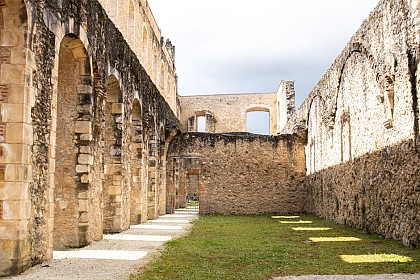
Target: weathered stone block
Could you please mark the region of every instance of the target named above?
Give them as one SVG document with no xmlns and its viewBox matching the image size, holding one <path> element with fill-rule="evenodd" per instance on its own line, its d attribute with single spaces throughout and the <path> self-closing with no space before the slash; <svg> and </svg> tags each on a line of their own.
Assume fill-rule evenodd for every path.
<svg viewBox="0 0 420 280">
<path fill-rule="evenodd" d="M 89 208 L 89 207 L 88 203 L 89 204 L 87 199 L 79 199 L 78 204 L 78 211 L 81 212 L 88 212 Z"/>
<path fill-rule="evenodd" d="M 5 104 L 1 104 L 1 121 L 7 123 L 7 122 L 14 123 L 26 123 L 31 124 L 32 119 L 31 114 L 31 107 L 27 105 L 23 104 L 17 104 L 3 103 Z"/>
<path fill-rule="evenodd" d="M 6 132 L 5 142 L 8 143 L 19 143 L 31 145 L 33 144 L 33 129 L 32 125 L 30 125 L 23 123 L 7 123 L 6 126 Z"/>
<path fill-rule="evenodd" d="M 23 65 L 19 65 L 3 64 L 1 70 L 0 83 L 5 84 L 24 84 L 25 82 L 25 71 L 26 67 Z"/>
<path fill-rule="evenodd" d="M 3 155 L 0 159 L 0 163 L 22 164 L 29 164 L 31 151 L 30 146 L 22 144 L 9 144 L 3 143 L 5 144 L 2 144 L 3 151 Z"/>
<path fill-rule="evenodd" d="M 92 123 L 89 121 L 76 121 L 75 124 L 75 133 L 86 134 L 91 134 L 92 132 Z"/>
<path fill-rule="evenodd" d="M 80 136 L 80 140 L 83 141 L 92 141 L 93 139 L 93 138 L 92 134 L 81 134 Z"/>
<path fill-rule="evenodd" d="M 78 161 L 79 164 L 82 165 L 93 165 L 94 159 L 92 155 L 86 154 L 79 154 Z"/>
<path fill-rule="evenodd" d="M 76 165 L 76 172 L 79 173 L 88 173 L 90 170 L 90 165 Z"/>
<path fill-rule="evenodd" d="M 112 106 L 111 113 L 114 114 L 124 114 L 124 104 L 122 103 L 113 103 Z"/>
<path fill-rule="evenodd" d="M 77 85 L 77 92 L 80 93 L 92 93 L 92 91 L 93 91 L 91 86 L 87 85 Z"/>
<path fill-rule="evenodd" d="M 10 182 L 29 182 L 32 178 L 32 166 L 30 165 L 10 164 L 6 164 L 4 174 L 4 180 Z"/>
<path fill-rule="evenodd" d="M 93 149 L 89 146 L 80 146 L 79 149 L 79 153 L 84 154 L 91 154 L 92 150 Z"/>
<path fill-rule="evenodd" d="M 26 62 L 26 48 L 20 47 L 15 47 L 11 48 L 11 64 L 20 65 L 24 65 Z"/>
<path fill-rule="evenodd" d="M 27 200 L 29 197 L 29 185 L 28 183 L 18 182 L 0 182 L 0 200 L 4 201 L 9 200 Z"/>
<path fill-rule="evenodd" d="M 83 174 L 81 177 L 81 183 L 86 183 L 84 184 L 91 182 L 92 180 L 92 176 L 89 174 Z"/>
<path fill-rule="evenodd" d="M 3 29 L 2 34 L 1 40 L 0 42 L 1 46 L 23 46 L 25 43 L 24 32 L 17 28 L 12 28 L 8 29 Z"/>
<path fill-rule="evenodd" d="M 6 220 L 28 220 L 30 217 L 31 212 L 30 201 L 28 200 L 21 200 L 19 201 L 3 201 L 3 219 Z"/>
<path fill-rule="evenodd" d="M 110 195 L 121 195 L 122 191 L 121 186 L 117 185 L 118 186 L 108 186 L 107 189 L 107 194 Z"/>
</svg>

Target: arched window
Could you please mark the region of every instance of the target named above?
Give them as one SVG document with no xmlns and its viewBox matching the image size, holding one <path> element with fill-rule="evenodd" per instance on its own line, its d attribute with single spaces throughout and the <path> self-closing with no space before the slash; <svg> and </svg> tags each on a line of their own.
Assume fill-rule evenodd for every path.
<svg viewBox="0 0 420 280">
<path fill-rule="evenodd" d="M 268 109 L 264 108 L 251 108 L 253 109 L 248 109 L 246 115 L 246 131 L 249 132 L 258 134 L 269 135 L 270 133 L 270 113 Z"/>
</svg>

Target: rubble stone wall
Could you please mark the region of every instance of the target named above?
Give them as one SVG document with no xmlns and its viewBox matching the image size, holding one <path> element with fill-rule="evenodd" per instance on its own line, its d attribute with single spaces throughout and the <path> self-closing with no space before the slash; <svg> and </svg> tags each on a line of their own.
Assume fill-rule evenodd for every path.
<svg viewBox="0 0 420 280">
<path fill-rule="evenodd" d="M 176 172 L 187 177 L 190 183 L 179 184 L 176 193 L 185 193 L 193 180 L 198 179 L 200 203 L 200 213 L 239 214 L 286 213 L 295 213 L 305 211 L 305 206 L 307 195 L 306 189 L 302 185 L 305 173 L 304 150 L 304 142 L 295 135 L 271 136 L 261 136 L 249 134 L 224 134 L 186 133 L 176 137 L 172 143 L 168 163 L 172 161 L 171 157 L 184 161 L 183 167 L 178 167 Z M 168 178 L 173 177 L 169 168 L 168 170 Z"/>
<path fill-rule="evenodd" d="M 363 23 L 314 89 L 292 117 L 282 132 L 291 133 L 297 127 L 307 126 L 308 140 L 306 147 L 307 185 L 311 188 L 313 202 L 311 211 L 329 219 L 333 219 L 341 223 L 402 240 L 407 244 L 419 246 L 418 232 L 420 203 L 419 198 L 419 103 L 419 33 L 420 27 L 419 0 L 388 0 L 379 2 L 377 7 Z"/>
</svg>

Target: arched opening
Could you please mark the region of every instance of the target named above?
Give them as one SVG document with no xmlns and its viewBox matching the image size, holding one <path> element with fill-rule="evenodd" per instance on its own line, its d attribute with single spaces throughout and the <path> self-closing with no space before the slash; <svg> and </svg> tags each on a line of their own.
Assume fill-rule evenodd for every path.
<svg viewBox="0 0 420 280">
<path fill-rule="evenodd" d="M 132 121 L 131 130 L 131 179 L 132 177 L 131 186 L 131 192 L 130 223 L 133 224 L 138 224 L 145 220 L 142 216 L 142 188 L 143 180 L 142 176 L 143 164 L 143 150 L 144 136 L 142 119 L 141 114 L 141 106 L 139 100 L 135 99 L 133 103 L 132 115 L 131 116 Z"/>
<path fill-rule="evenodd" d="M 127 24 L 128 34 L 128 39 L 129 43 L 135 43 L 136 26 L 135 15 L 135 9 L 134 4 L 132 0 L 130 0 L 129 3 L 129 11 Z"/>
<path fill-rule="evenodd" d="M 92 127 L 89 115 L 83 115 L 79 108 L 92 106 L 91 73 L 88 56 L 82 42 L 74 35 L 67 35 L 61 43 L 59 53 L 57 103 L 57 110 L 52 117 L 56 119 L 56 127 L 52 127 L 52 131 L 56 131 L 55 164 L 55 184 L 54 197 L 55 207 L 54 230 L 54 248 L 59 249 L 74 247 L 80 247 L 86 245 L 96 238 L 93 236 L 91 227 L 95 220 L 101 220 L 101 215 L 96 214 L 93 218 L 92 211 L 99 211 L 101 205 L 93 205 L 90 200 L 92 191 L 90 187 L 91 180 L 89 171 L 93 163 L 94 159 L 90 152 L 90 143 L 92 136 Z"/>
<path fill-rule="evenodd" d="M 246 115 L 246 131 L 252 133 L 267 135 L 271 134 L 270 133 L 270 113 L 268 109 L 262 108 L 254 108 L 252 109 L 248 109 Z"/>
<path fill-rule="evenodd" d="M 158 191 L 158 198 L 157 207 L 158 215 L 165 214 L 166 198 L 166 139 L 165 130 L 163 126 L 161 126 L 159 136 L 159 163 L 158 176 L 159 180 Z"/>
<path fill-rule="evenodd" d="M 317 96 L 311 102 L 307 118 L 308 133 L 308 137 L 309 141 L 306 147 L 306 157 L 307 175 L 311 174 L 319 170 L 323 164 L 323 147 L 327 145 L 323 142 L 324 136 L 325 125 L 322 117 L 324 102 L 321 97 Z"/>
<path fill-rule="evenodd" d="M 104 158 L 104 175 L 105 175 L 103 200 L 104 206 L 104 232 L 120 232 L 129 227 L 129 218 L 123 214 L 128 213 L 129 205 L 128 199 L 129 195 L 128 191 L 124 183 L 123 172 L 123 159 L 122 155 L 123 145 L 123 126 L 124 112 L 123 95 L 118 81 L 115 76 L 110 76 L 107 81 L 106 86 L 106 90 L 107 100 L 105 108 L 105 125 Z"/>
<path fill-rule="evenodd" d="M 148 169 L 148 184 L 147 195 L 148 199 L 147 204 L 147 211 L 148 219 L 156 219 L 157 210 L 156 212 L 157 204 L 157 191 L 158 169 L 158 148 L 159 144 L 156 129 L 157 131 L 156 125 L 155 114 L 156 112 L 155 105 L 152 101 L 149 108 L 148 117 L 150 121 L 149 124 L 148 138 L 149 141 L 148 146 L 149 150 Z"/>
</svg>

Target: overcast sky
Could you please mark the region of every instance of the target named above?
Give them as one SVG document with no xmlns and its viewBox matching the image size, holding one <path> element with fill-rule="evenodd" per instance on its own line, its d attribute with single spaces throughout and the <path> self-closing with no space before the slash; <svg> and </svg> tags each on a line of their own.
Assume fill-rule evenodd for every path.
<svg viewBox="0 0 420 280">
<path fill-rule="evenodd" d="M 210 0 L 148 0 L 159 27 L 162 31 L 162 36 L 170 39 L 176 48 L 176 66 L 179 79 L 179 95 L 192 95 L 226 93 L 243 93 L 276 92 L 281 80 L 295 80 L 297 107 L 314 87 L 370 12 L 377 4 L 379 0 Z"/>
</svg>

